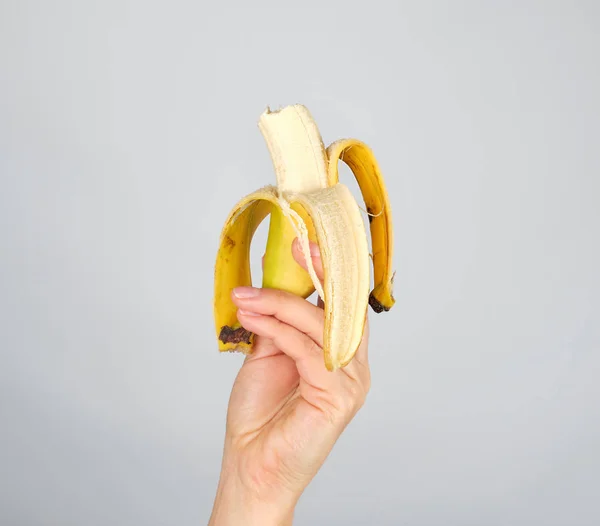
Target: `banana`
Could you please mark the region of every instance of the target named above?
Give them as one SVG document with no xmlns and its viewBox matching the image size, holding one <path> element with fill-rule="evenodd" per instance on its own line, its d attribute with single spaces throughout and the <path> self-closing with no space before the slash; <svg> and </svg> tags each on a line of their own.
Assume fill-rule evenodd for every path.
<svg viewBox="0 0 600 526">
<path fill-rule="evenodd" d="M 252 352 L 254 335 L 242 327 L 236 317 L 236 307 L 230 296 L 233 287 L 251 285 L 250 262 L 250 245 L 257 227 L 270 214 L 269 231 L 263 266 L 263 287 L 283 289 L 306 298 L 316 290 L 324 303 L 325 325 L 323 339 L 324 362 L 327 369 L 333 371 L 348 364 L 353 358 L 362 339 L 368 304 L 377 312 L 388 311 L 394 304 L 392 289 L 393 226 L 389 201 L 382 176 L 373 153 L 365 144 L 353 139 L 337 141 L 325 148 L 317 126 L 306 107 L 297 104 L 275 111 L 267 110 L 260 116 L 258 124 L 272 159 L 277 185 L 268 185 L 241 199 L 229 214 L 222 230 L 215 264 L 214 287 L 214 311 L 215 327 L 220 351 Z M 338 160 L 344 161 L 353 171 L 363 195 L 369 216 L 373 253 L 374 289 L 370 292 L 370 263 L 368 241 L 359 206 L 347 186 L 339 182 Z M 322 285 L 311 263 L 309 246 L 310 240 L 319 244 L 325 276 Z M 292 257 L 291 242 L 297 236 L 308 264 L 306 271 Z"/>
<path fill-rule="evenodd" d="M 348 165 L 355 177 L 366 205 L 370 226 L 374 275 L 374 288 L 369 297 L 369 304 L 375 312 L 389 311 L 393 306 L 395 302 L 393 295 L 393 227 L 389 200 L 382 175 L 375 157 L 372 151 L 367 145 L 356 139 L 345 139 L 333 142 L 327 149 L 328 163 L 328 184 L 333 185 L 339 182 L 338 167 L 338 161 L 341 160 Z"/>
</svg>

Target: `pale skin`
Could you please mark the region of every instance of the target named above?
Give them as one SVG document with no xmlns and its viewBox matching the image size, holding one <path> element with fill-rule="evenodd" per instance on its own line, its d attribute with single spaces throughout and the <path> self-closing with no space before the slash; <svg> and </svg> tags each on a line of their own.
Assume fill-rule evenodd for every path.
<svg viewBox="0 0 600 526">
<path fill-rule="evenodd" d="M 242 287 L 232 292 L 232 298 L 238 308 L 238 319 L 243 326 L 256 335 L 254 352 L 246 357 L 234 383 L 229 403 L 222 468 L 209 526 L 247 525 L 291 525 L 296 504 L 302 493 L 321 467 L 344 429 L 364 403 L 370 387 L 370 373 L 367 354 L 368 326 L 354 358 L 346 367 L 330 372 L 325 368 L 322 351 L 324 316 L 321 302 L 317 305 L 297 296 L 277 290 Z M 323 271 L 317 245 L 311 245 L 312 261 L 318 277 L 323 281 Z M 297 262 L 306 269 L 305 260 L 296 240 L 291 248 Z"/>
</svg>

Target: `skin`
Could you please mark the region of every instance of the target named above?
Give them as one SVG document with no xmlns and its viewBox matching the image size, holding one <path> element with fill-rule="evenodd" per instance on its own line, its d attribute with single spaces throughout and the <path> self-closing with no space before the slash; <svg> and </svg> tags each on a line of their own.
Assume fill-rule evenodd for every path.
<svg viewBox="0 0 600 526">
<path fill-rule="evenodd" d="M 222 468 L 209 526 L 244 525 L 291 525 L 295 506 L 302 493 L 321 467 L 344 429 L 364 403 L 370 387 L 370 375 L 367 352 L 368 326 L 354 359 L 344 368 L 330 373 L 324 366 L 322 346 L 324 315 L 321 302 L 315 305 L 297 296 L 279 290 L 242 287 L 231 292 L 238 309 L 238 319 L 243 326 L 256 334 L 254 353 L 246 357 L 233 386 L 229 403 Z M 320 280 L 324 278 L 317 245 L 312 245 L 311 250 L 313 264 Z M 305 261 L 296 239 L 291 247 L 295 260 L 306 269 Z"/>
</svg>

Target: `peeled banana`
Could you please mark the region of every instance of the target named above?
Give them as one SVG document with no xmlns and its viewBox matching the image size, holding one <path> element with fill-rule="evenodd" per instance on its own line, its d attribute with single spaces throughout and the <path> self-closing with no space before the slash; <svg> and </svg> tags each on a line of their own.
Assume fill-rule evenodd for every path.
<svg viewBox="0 0 600 526">
<path fill-rule="evenodd" d="M 356 139 L 338 140 L 325 149 L 319 130 L 307 108 L 297 103 L 272 112 L 269 108 L 260 116 L 258 124 L 271 156 L 276 177 L 276 186 L 268 185 L 241 199 L 229 214 L 222 231 L 215 266 L 214 289 L 214 320 L 220 351 L 252 352 L 254 335 L 242 327 L 237 319 L 235 306 L 230 295 L 234 287 L 252 285 L 250 269 L 250 245 L 255 231 L 265 217 L 271 214 L 263 267 L 262 287 L 282 289 L 306 298 L 316 290 L 324 303 L 325 326 L 323 339 L 324 363 L 329 372 L 343 367 L 351 361 L 362 339 L 368 304 L 376 312 L 388 311 L 394 305 L 392 260 L 393 252 L 393 228 L 390 205 L 383 178 L 371 149 Z M 360 208 L 347 186 L 339 182 L 338 160 L 344 161 L 356 177 L 369 216 L 372 250 L 371 255 Z M 310 240 L 319 244 L 325 277 L 322 285 L 311 263 L 309 246 Z M 292 257 L 291 245 L 294 237 L 298 238 L 307 262 L 307 272 Z M 370 255 L 373 261 L 374 289 L 370 291 Z"/>
</svg>

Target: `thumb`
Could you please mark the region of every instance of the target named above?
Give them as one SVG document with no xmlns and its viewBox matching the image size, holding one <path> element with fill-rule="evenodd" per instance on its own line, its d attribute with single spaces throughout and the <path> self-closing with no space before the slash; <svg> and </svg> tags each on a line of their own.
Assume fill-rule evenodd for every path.
<svg viewBox="0 0 600 526">
<path fill-rule="evenodd" d="M 322 285 L 323 285 L 324 275 L 322 260 L 320 256 L 319 246 L 315 243 L 309 242 L 312 263 L 316 274 Z M 292 241 L 292 253 L 295 260 L 301 267 L 308 271 L 306 260 L 299 241 L 297 237 Z M 316 305 L 323 309 L 323 298 L 319 297 Z"/>
<path fill-rule="evenodd" d="M 323 283 L 324 277 L 323 266 L 320 254 L 319 246 L 316 243 L 310 242 L 310 251 L 312 263 L 316 274 L 320 281 Z M 306 270 L 308 270 L 307 263 L 298 238 L 295 238 L 292 243 L 292 253 L 294 258 L 299 265 Z"/>
</svg>

